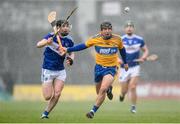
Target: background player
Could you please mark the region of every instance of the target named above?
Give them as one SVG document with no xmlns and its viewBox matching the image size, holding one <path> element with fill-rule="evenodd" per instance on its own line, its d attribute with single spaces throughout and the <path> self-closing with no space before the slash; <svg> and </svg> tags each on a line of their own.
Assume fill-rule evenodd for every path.
<svg viewBox="0 0 180 124">
<path fill-rule="evenodd" d="M 46 46 L 44 53 L 44 61 L 42 67 L 42 73 L 41 77 L 42 83 L 42 90 L 44 98 L 48 101 L 47 107 L 46 107 L 44 112 L 42 113 L 42 117 L 40 118 L 48 118 L 48 115 L 55 106 L 56 105 L 58 101 L 64 86 L 64 84 L 66 77 L 66 73 L 64 65 L 65 55 L 61 56 L 58 51 L 59 47 L 56 37 L 52 37 L 54 36 L 54 33 L 48 33 L 43 39 L 37 43 L 37 47 L 40 48 L 44 46 Z M 64 21 L 65 20 L 58 20 L 56 24 L 58 31 L 59 29 L 58 36 L 60 37 L 61 41 L 63 47 L 72 47 L 74 44 L 72 38 L 68 35 L 70 31 L 70 27 L 69 23 Z M 73 53 L 69 53 L 66 60 L 67 65 L 72 65 L 73 63 L 74 55 Z"/>
<path fill-rule="evenodd" d="M 136 113 L 136 106 L 137 96 L 136 89 L 137 83 L 139 80 L 140 70 L 140 66 L 139 64 L 144 62 L 146 59 L 149 53 L 149 51 L 142 37 L 138 36 L 139 35 L 134 34 L 134 26 L 133 22 L 129 20 L 126 24 L 125 27 L 125 32 L 126 34 L 122 36 L 123 44 L 124 42 L 124 47 L 126 48 L 127 58 L 127 62 L 129 66 L 129 70 L 126 72 L 124 68 L 124 63 L 123 65 L 121 60 L 120 59 L 121 67 L 120 72 L 120 76 L 119 80 L 121 84 L 121 94 L 119 98 L 121 102 L 122 100 L 123 102 L 125 95 L 128 91 L 128 89 L 130 93 L 131 105 L 132 103 L 130 111 L 133 113 Z M 140 51 L 144 52 L 143 53 L 141 57 L 140 56 Z"/>
<path fill-rule="evenodd" d="M 97 98 L 95 103 L 91 110 L 85 115 L 89 118 L 93 118 L 95 113 L 101 105 L 105 99 L 107 90 L 112 84 L 114 80 L 114 76 L 115 76 L 117 70 L 117 66 L 118 62 L 117 63 L 118 55 L 118 51 L 120 51 L 124 64 L 125 70 L 128 70 L 128 66 L 126 63 L 126 52 L 121 39 L 120 36 L 112 34 L 112 26 L 110 22 L 103 22 L 100 26 L 101 31 L 100 32 L 100 33 L 86 41 L 86 42 L 67 49 L 66 48 L 62 49 L 61 48 L 61 52 L 68 52 L 79 51 L 88 48 L 92 46 L 95 46 L 96 55 L 95 56 L 96 63 L 95 68 L 95 76 L 96 88 Z"/>
</svg>

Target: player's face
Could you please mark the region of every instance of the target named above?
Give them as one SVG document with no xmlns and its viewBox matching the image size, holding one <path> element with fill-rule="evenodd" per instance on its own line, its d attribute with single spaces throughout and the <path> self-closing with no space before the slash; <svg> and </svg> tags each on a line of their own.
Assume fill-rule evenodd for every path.
<svg viewBox="0 0 180 124">
<path fill-rule="evenodd" d="M 110 39 L 112 35 L 112 28 L 104 28 L 101 30 L 101 34 L 105 40 Z"/>
<path fill-rule="evenodd" d="M 67 36 L 69 34 L 70 30 L 71 29 L 69 24 L 65 24 L 63 25 L 59 28 L 59 32 L 60 32 L 62 36 Z"/>
<path fill-rule="evenodd" d="M 132 35 L 134 32 L 134 27 L 130 25 L 128 26 L 126 26 L 125 29 L 125 33 L 129 35 Z"/>
</svg>

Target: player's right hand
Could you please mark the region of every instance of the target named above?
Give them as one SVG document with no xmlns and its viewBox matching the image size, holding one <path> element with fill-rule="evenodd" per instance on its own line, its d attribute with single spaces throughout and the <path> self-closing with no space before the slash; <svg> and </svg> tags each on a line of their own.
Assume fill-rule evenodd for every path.
<svg viewBox="0 0 180 124">
<path fill-rule="evenodd" d="M 53 41 L 53 39 L 52 38 L 48 38 L 47 43 L 47 45 L 51 45 Z"/>
</svg>

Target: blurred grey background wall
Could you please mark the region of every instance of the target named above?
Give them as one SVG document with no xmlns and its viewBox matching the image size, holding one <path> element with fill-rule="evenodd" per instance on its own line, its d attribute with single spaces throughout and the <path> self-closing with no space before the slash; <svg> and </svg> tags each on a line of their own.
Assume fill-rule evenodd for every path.
<svg viewBox="0 0 180 124">
<path fill-rule="evenodd" d="M 150 50 L 150 53 L 155 53 L 159 55 L 159 61 L 150 63 L 150 62 L 142 64 L 142 79 L 148 81 L 163 81 L 165 82 L 180 81 L 180 40 L 179 42 L 180 36 L 180 0 L 105 0 L 32 0 L 1 0 L 0 3 L 0 66 L 0 75 L 2 79 L 7 79 L 7 82 L 19 84 L 34 84 L 36 83 L 40 84 L 41 66 L 43 58 L 43 49 L 36 49 L 36 43 L 43 38 L 44 35 L 52 31 L 51 27 L 47 20 L 47 16 L 50 11 L 56 10 L 58 14 L 58 18 L 66 18 L 70 11 L 77 6 L 79 7 L 75 14 L 69 19 L 73 26 L 71 34 L 74 39 L 76 44 L 84 41 L 92 35 L 98 33 L 100 23 L 105 20 L 108 20 L 112 22 L 114 32 L 118 34 L 123 34 L 123 26 L 126 20 L 130 19 L 134 21 L 137 34 L 143 36 Z M 89 84 L 93 82 L 94 75 L 93 74 L 95 62 L 91 53 L 92 49 L 91 47 L 90 49 L 76 53 L 75 62 L 73 66 L 67 69 L 67 84 Z M 129 14 L 123 14 L 122 11 L 125 6 L 129 6 L 131 10 Z"/>
</svg>

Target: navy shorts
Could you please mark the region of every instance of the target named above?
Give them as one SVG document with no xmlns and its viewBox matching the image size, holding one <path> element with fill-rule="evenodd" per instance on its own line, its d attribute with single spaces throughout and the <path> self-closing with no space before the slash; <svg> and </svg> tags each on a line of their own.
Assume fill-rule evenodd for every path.
<svg viewBox="0 0 180 124">
<path fill-rule="evenodd" d="M 107 67 L 96 64 L 94 69 L 95 79 L 94 79 L 97 84 L 98 82 L 102 81 L 103 77 L 108 74 L 110 74 L 114 77 L 117 71 L 117 66 Z"/>
</svg>

